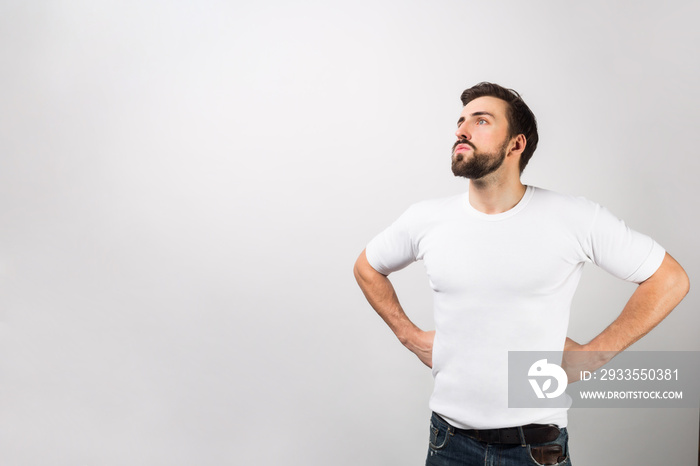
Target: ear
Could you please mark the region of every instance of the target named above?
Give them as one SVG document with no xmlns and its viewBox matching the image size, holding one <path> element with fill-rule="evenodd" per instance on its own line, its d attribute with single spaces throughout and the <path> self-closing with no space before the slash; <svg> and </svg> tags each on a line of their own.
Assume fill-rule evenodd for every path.
<svg viewBox="0 0 700 466">
<path fill-rule="evenodd" d="M 525 148 L 527 142 L 524 134 L 519 134 L 511 139 L 511 146 L 507 156 L 514 155 L 521 155 Z"/>
</svg>

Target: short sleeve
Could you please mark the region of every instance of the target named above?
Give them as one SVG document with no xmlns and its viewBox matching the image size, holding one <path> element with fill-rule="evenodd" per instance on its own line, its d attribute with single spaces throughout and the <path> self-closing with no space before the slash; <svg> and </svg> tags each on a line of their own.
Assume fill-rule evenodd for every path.
<svg viewBox="0 0 700 466">
<path fill-rule="evenodd" d="M 367 260 L 373 268 L 384 275 L 388 275 L 393 272 L 399 270 L 416 261 L 417 259 L 416 249 L 411 235 L 410 228 L 413 209 L 409 208 L 390 226 L 371 240 L 366 248 L 366 252 Z"/>
<path fill-rule="evenodd" d="M 665 256 L 665 250 L 655 241 L 650 237 L 629 228 L 624 222 L 600 205 L 596 205 L 596 212 L 590 234 L 590 258 L 594 263 L 613 275 L 624 280 L 636 283 L 641 283 L 650 277 L 660 266 Z"/>
</svg>

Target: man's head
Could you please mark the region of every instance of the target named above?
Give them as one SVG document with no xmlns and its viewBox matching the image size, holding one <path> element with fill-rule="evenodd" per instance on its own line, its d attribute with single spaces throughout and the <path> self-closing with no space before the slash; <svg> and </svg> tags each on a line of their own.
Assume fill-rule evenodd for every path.
<svg viewBox="0 0 700 466">
<path fill-rule="evenodd" d="M 522 172 L 532 156 L 537 146 L 538 140 L 537 126 L 535 116 L 516 91 L 492 83 L 482 82 L 464 91 L 460 97 L 465 108 L 458 123 L 459 128 L 457 134 L 458 139 L 453 148 L 453 171 L 455 175 L 476 178 L 497 170 L 504 161 L 509 144 L 515 138 L 523 141 L 520 148 L 519 171 Z M 491 132 L 494 124 L 498 124 L 504 112 L 506 127 L 501 127 L 498 132 L 506 134 L 498 149 L 475 146 L 476 142 L 470 141 L 472 133 L 476 131 L 475 126 L 488 126 Z M 461 161 L 467 156 L 459 154 L 460 148 L 467 152 L 471 149 L 475 150 L 473 155 L 469 160 Z M 478 99 L 478 105 L 468 105 Z M 467 106 L 475 108 L 467 110 Z M 517 142 L 513 147 L 518 147 Z M 471 123 L 471 129 L 467 127 Z"/>
</svg>

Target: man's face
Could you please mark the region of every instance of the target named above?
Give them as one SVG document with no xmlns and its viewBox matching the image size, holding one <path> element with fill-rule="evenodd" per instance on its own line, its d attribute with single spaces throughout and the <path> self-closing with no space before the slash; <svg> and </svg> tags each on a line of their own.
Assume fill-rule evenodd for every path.
<svg viewBox="0 0 700 466">
<path fill-rule="evenodd" d="M 510 140 L 508 136 L 507 103 L 500 99 L 493 97 L 480 97 L 468 103 L 464 108 L 458 121 L 457 138 L 452 150 L 452 170 L 455 176 L 460 176 L 471 179 L 479 179 L 499 169 L 505 160 Z"/>
</svg>

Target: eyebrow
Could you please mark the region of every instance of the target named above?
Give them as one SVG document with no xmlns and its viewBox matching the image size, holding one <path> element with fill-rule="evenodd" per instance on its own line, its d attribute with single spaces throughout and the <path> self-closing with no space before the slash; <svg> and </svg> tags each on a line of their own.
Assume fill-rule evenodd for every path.
<svg viewBox="0 0 700 466">
<path fill-rule="evenodd" d="M 484 111 L 479 111 L 470 114 L 471 117 L 478 116 L 486 115 L 491 117 L 495 119 L 494 115 L 488 112 Z M 457 123 L 459 125 L 466 120 L 464 117 L 460 117 Z"/>
</svg>

